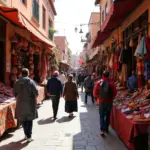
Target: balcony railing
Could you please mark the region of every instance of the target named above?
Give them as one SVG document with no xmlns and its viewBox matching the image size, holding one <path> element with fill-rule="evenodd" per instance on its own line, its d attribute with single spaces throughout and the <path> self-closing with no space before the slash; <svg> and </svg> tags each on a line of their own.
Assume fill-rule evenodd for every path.
<svg viewBox="0 0 150 150">
<path fill-rule="evenodd" d="M 39 5 L 37 1 L 38 0 L 32 0 L 32 14 L 34 18 L 35 19 L 37 19 L 35 20 L 39 22 Z"/>
</svg>

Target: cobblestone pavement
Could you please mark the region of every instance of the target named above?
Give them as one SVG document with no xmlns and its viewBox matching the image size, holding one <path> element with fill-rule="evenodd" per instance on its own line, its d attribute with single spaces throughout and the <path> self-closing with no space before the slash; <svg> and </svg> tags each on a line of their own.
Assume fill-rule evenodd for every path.
<svg viewBox="0 0 150 150">
<path fill-rule="evenodd" d="M 46 100 L 38 110 L 39 114 L 39 118 L 38 119 L 34 121 L 33 135 L 34 141 L 30 143 L 26 143 L 28 142 L 21 140 L 25 137 L 21 128 L 15 131 L 5 135 L 1 140 L 0 145 L 0 150 L 22 150 L 20 149 L 27 150 L 127 150 L 120 140 L 118 139 L 113 130 L 110 130 L 110 134 L 103 138 L 99 135 L 99 118 L 98 111 L 96 108 L 96 106 L 91 104 L 91 101 L 89 97 L 88 105 L 84 106 L 83 100 L 84 94 L 80 92 L 80 98 L 78 102 L 79 109 L 79 113 L 75 113 L 75 117 L 71 120 L 68 119 L 68 114 L 64 113 L 64 100 L 62 99 L 60 100 L 60 104 L 58 116 L 58 120 L 55 122 L 52 121 L 52 115 L 51 102 L 50 100 Z"/>
</svg>

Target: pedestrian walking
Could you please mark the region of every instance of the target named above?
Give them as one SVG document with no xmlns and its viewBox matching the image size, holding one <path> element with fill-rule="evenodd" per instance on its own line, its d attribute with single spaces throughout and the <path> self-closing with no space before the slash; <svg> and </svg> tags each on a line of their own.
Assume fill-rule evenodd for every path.
<svg viewBox="0 0 150 150">
<path fill-rule="evenodd" d="M 36 106 L 36 99 L 38 95 L 38 91 L 36 85 L 34 81 L 28 77 L 29 75 L 29 70 L 25 68 L 23 69 L 22 70 L 22 77 L 17 81 L 16 82 L 14 86 L 14 94 L 16 98 L 16 105 L 15 116 L 18 121 L 22 122 L 22 124 L 26 140 L 29 142 L 30 142 L 33 140 L 31 136 L 32 136 L 32 134 L 33 120 L 37 118 L 38 116 Z"/>
<path fill-rule="evenodd" d="M 92 99 L 93 104 L 94 102 L 94 98 L 93 94 L 94 82 L 92 78 L 91 79 L 91 75 L 88 75 L 87 79 L 86 77 L 84 81 L 85 95 L 85 104 L 87 104 L 87 99 L 89 94 L 90 95 Z"/>
<path fill-rule="evenodd" d="M 79 97 L 77 86 L 77 85 L 73 80 L 73 76 L 71 75 L 69 75 L 68 82 L 65 83 L 64 92 L 63 91 L 63 96 L 65 100 L 65 112 L 69 113 L 69 118 L 72 118 L 73 116 L 73 112 L 77 112 L 78 109 L 77 100 Z"/>
<path fill-rule="evenodd" d="M 82 73 L 81 78 L 81 91 L 83 92 L 84 85 L 84 81 L 86 77 L 84 73 Z"/>
<path fill-rule="evenodd" d="M 67 80 L 67 79 L 63 71 L 62 71 L 59 76 L 59 77 L 61 81 L 63 86 L 64 86 L 64 85 Z"/>
<path fill-rule="evenodd" d="M 100 129 L 101 133 L 100 131 L 101 136 L 104 136 L 105 131 L 107 134 L 109 131 L 110 116 L 112 108 L 113 102 L 113 100 L 117 93 L 116 88 L 113 82 L 109 80 L 109 73 L 108 71 L 104 71 L 103 74 L 103 76 L 101 80 L 97 82 L 95 87 L 94 90 L 94 96 L 98 99 L 99 103 L 99 107 L 100 121 Z"/>
<path fill-rule="evenodd" d="M 53 116 L 53 117 L 54 122 L 57 118 L 57 114 L 59 105 L 60 98 L 63 90 L 63 86 L 61 80 L 57 77 L 59 77 L 59 73 L 60 72 L 56 71 L 52 74 L 54 75 L 48 80 L 47 84 L 47 88 L 48 94 L 51 98 L 52 100 Z"/>
<path fill-rule="evenodd" d="M 79 89 L 81 85 L 81 73 L 79 73 L 79 75 L 77 77 L 77 83 Z"/>
</svg>

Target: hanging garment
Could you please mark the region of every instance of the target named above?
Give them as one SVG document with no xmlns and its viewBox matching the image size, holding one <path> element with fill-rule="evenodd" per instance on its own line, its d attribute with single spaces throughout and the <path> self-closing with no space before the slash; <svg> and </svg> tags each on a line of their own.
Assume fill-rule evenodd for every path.
<svg viewBox="0 0 150 150">
<path fill-rule="evenodd" d="M 119 57 L 118 52 L 116 52 L 113 58 L 113 68 L 114 70 L 118 70 L 119 69 L 119 65 L 118 61 Z"/>
<path fill-rule="evenodd" d="M 112 68 L 113 66 L 113 55 L 112 53 L 109 63 L 109 67 Z"/>
<path fill-rule="evenodd" d="M 47 75 L 47 60 L 46 53 L 43 52 L 42 59 L 42 64 L 41 73 L 41 77 L 45 79 Z"/>
<path fill-rule="evenodd" d="M 150 59 L 150 38 L 148 37 L 147 37 L 145 42 L 146 42 L 147 53 L 145 57 L 145 59 Z"/>
<path fill-rule="evenodd" d="M 138 51 L 140 44 L 138 44 L 134 54 L 135 57 L 138 57 Z"/>
<path fill-rule="evenodd" d="M 138 80 L 138 88 L 142 88 L 144 85 L 144 80 L 143 75 L 139 75 L 137 76 Z"/>
<path fill-rule="evenodd" d="M 146 42 L 146 37 L 144 35 L 144 38 L 143 36 L 139 45 L 139 46 L 137 54 L 138 52 L 138 56 L 142 57 L 140 58 L 144 58 L 144 57 L 147 53 L 146 43 L 145 40 Z"/>
<path fill-rule="evenodd" d="M 122 81 L 125 82 L 127 81 L 127 65 L 126 64 L 122 64 Z"/>
<path fill-rule="evenodd" d="M 144 60 L 139 58 L 137 58 L 137 75 L 140 75 L 138 76 L 143 75 L 144 75 Z"/>
<path fill-rule="evenodd" d="M 146 60 L 144 63 L 144 76 L 145 80 L 149 80 L 150 78 L 150 60 Z"/>
</svg>

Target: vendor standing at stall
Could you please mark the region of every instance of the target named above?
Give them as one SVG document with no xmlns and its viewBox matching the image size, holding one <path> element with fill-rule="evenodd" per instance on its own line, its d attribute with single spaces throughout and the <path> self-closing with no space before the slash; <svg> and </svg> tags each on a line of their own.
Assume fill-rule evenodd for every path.
<svg viewBox="0 0 150 150">
<path fill-rule="evenodd" d="M 22 70 L 22 77 L 17 81 L 16 82 L 14 86 L 14 94 L 16 98 L 16 109 L 15 116 L 18 121 L 22 122 L 23 130 L 24 130 L 25 138 L 28 142 L 30 142 L 34 139 L 31 138 L 32 134 L 33 120 L 37 118 L 38 116 L 36 106 L 36 99 L 38 96 L 38 91 L 35 82 L 31 79 L 29 77 L 29 70 L 25 68 L 23 69 Z"/>
</svg>

